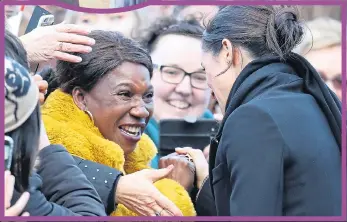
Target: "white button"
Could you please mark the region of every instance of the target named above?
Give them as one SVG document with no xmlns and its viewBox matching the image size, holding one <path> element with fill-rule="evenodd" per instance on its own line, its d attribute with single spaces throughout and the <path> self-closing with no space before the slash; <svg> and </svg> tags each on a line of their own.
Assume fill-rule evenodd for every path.
<svg viewBox="0 0 347 222">
<path fill-rule="evenodd" d="M 112 173 L 108 173 L 111 175 L 112 175 Z"/>
<path fill-rule="evenodd" d="M 87 168 L 87 165 L 85 165 L 85 168 Z"/>
<path fill-rule="evenodd" d="M 97 173 L 99 170 L 100 169 L 97 169 Z"/>
<path fill-rule="evenodd" d="M 95 180 L 95 177 L 91 178 L 94 180 Z"/>
<path fill-rule="evenodd" d="M 105 182 L 106 183 L 107 183 L 106 179 Z"/>
</svg>

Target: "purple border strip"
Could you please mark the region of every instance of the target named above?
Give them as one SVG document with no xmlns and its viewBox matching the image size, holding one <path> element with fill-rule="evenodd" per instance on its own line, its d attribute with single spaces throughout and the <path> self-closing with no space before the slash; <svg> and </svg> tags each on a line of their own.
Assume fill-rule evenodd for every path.
<svg viewBox="0 0 347 222">
<path fill-rule="evenodd" d="M 308 0 L 304 1 L 300 0 L 266 0 L 268 1 L 260 0 L 205 0 L 201 1 L 183 0 L 152 0 L 132 6 L 120 8 L 98 9 L 94 9 L 76 6 L 65 3 L 58 0 L 51 0 L 48 2 L 44 0 L 3 0 L 4 4 L 9 5 L 16 5 L 20 4 L 27 5 L 54 5 L 62 7 L 70 10 L 89 13 L 96 13 L 100 14 L 111 13 L 116 13 L 134 10 L 140 9 L 152 5 L 224 5 L 228 4 L 239 5 L 272 5 L 277 3 L 291 5 L 341 5 L 341 0 L 329 0 L 331 1 L 323 0 Z"/>
<path fill-rule="evenodd" d="M 42 0 L 20 0 L 16 1 L 12 0 L 5 0 L 0 3 L 1 16 L 4 18 L 4 4 L 13 5 L 55 5 L 76 11 L 94 13 L 112 13 L 121 12 L 138 9 L 150 5 L 224 5 L 228 4 L 233 5 L 274 5 L 278 4 L 299 5 L 337 5 L 341 6 L 342 14 L 342 35 L 343 39 L 342 44 L 342 76 L 343 82 L 346 82 L 346 59 L 346 31 L 347 33 L 346 22 L 347 2 L 343 2 L 338 0 L 325 1 L 321 0 L 308 0 L 304 1 L 298 0 L 291 0 L 293 1 L 284 0 L 274 1 L 276 0 L 261 1 L 257 0 L 253 1 L 242 0 L 232 1 L 213 1 L 209 0 L 201 2 L 196 1 L 192 2 L 191 0 L 187 1 L 183 0 L 178 1 L 164 0 L 150 0 L 146 3 L 142 3 L 135 6 L 115 9 L 90 9 L 77 7 L 63 3 L 58 0 L 53 0 L 49 2 Z M 342 192 L 343 196 L 342 201 L 342 217 L 170 217 L 169 221 L 193 221 L 231 221 L 229 220 L 238 221 L 324 221 L 346 221 L 346 198 L 346 171 L 346 158 L 342 158 Z M 93 221 L 97 220 L 110 221 L 157 221 L 169 219 L 165 217 L 0 217 L 0 219 L 7 221 L 82 221 Z M 342 105 L 343 109 L 342 114 L 342 122 L 346 124 L 346 86 L 344 83 L 342 90 L 343 94 Z M 346 127 L 342 127 L 342 157 L 346 157 Z M 1 192 L 0 200 L 4 196 L 4 184 L 0 182 Z M 2 213 L 4 208 L 4 203 L 0 201 L 0 206 Z M 0 49 L 2 54 L 4 51 L 4 44 L 1 44 Z M 2 127 L 4 124 L 4 118 L 0 118 L 0 123 Z M 4 61 L 3 58 L 0 62 L 0 67 L 4 67 Z M 4 31 L 4 22 L 0 22 L 0 26 Z M 0 109 L 0 114 L 4 117 L 4 109 Z M 0 39 L 4 39 L 4 32 L 1 32 Z M 4 98 L 3 93 L 5 92 L 0 90 L 0 94 L 1 98 Z M 4 82 L 0 80 L 0 87 L 3 87 Z M 0 149 L 0 154 L 4 156 L 3 149 Z M 4 137 L 0 137 L 0 142 L 4 142 Z M 0 170 L 4 169 L 3 164 L 0 164 Z M 1 133 L 4 133 L 4 128 L 0 127 Z"/>
<path fill-rule="evenodd" d="M 342 80 L 344 84 L 342 84 L 342 139 L 342 215 L 345 219 L 345 221 L 347 217 L 346 206 L 347 198 L 346 189 L 347 185 L 346 176 L 346 164 L 347 166 L 346 159 L 346 144 L 347 140 L 346 133 L 346 115 L 347 109 L 346 111 L 347 97 L 346 99 L 347 91 L 346 86 L 347 70 L 346 64 L 347 60 L 346 46 L 347 42 L 346 40 L 347 32 L 347 5 L 345 1 L 345 4 L 342 4 L 341 8 L 342 33 Z"/>
<path fill-rule="evenodd" d="M 0 40 L 5 39 L 5 29 L 4 25 L 5 17 L 5 13 L 3 3 L 0 3 L 0 15 L 3 21 L 4 22 L 0 22 L 0 29 L 2 30 L 0 34 Z M 0 200 L 1 198 L 0 205 L 0 209 L 1 215 L 4 215 L 4 201 L 2 201 L 4 198 L 4 183 L 2 182 L 0 185 L 1 189 L 0 194 Z M 4 124 L 5 126 L 4 119 L 4 108 L 0 108 L 0 117 L 1 115 L 0 122 L 0 135 L 3 135 L 4 135 Z M 0 46 L 1 58 L 3 58 L 3 59 L 0 59 L 0 67 L 5 67 L 4 66 L 4 51 L 4 44 L 3 42 Z M 5 107 L 4 92 L 5 91 L 0 90 L 1 104 L 3 105 L 0 107 Z M 0 82 L 0 89 L 4 88 L 4 82 L 2 79 Z M 0 156 L 4 158 L 4 150 L 0 148 Z M 4 172 L 4 164 L 0 164 L 0 172 Z M 0 143 L 4 145 L 4 137 L 0 136 Z M 5 68 L 1 68 L 1 71 L 5 70 L 3 69 Z M 1 177 L 4 178 L 4 175 Z M 0 180 L 3 181 L 4 181 L 5 180 Z"/>
</svg>

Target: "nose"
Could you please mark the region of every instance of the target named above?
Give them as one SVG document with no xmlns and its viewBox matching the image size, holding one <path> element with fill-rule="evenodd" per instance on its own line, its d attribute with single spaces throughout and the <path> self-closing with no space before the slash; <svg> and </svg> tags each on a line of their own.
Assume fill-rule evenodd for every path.
<svg viewBox="0 0 347 222">
<path fill-rule="evenodd" d="M 149 111 L 146 106 L 142 103 L 139 105 L 135 106 L 130 110 L 130 114 L 136 118 L 143 119 L 144 119 L 148 118 L 150 114 Z"/>
<path fill-rule="evenodd" d="M 178 84 L 175 89 L 176 92 L 181 94 L 184 95 L 190 95 L 192 92 L 192 87 L 190 82 L 190 78 L 189 76 L 185 76 L 181 83 Z"/>
</svg>

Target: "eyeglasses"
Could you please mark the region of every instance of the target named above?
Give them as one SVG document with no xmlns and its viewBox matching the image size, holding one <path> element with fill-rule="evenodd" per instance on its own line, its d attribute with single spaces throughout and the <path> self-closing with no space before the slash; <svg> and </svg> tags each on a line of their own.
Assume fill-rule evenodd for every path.
<svg viewBox="0 0 347 222">
<path fill-rule="evenodd" d="M 333 77 L 334 78 L 329 78 L 325 75 L 321 73 L 320 74 L 320 75 L 324 82 L 331 82 L 336 89 L 341 89 L 342 87 L 342 78 L 341 74 L 339 74 Z"/>
<path fill-rule="evenodd" d="M 171 84 L 180 84 L 186 76 L 190 76 L 190 83 L 193 88 L 201 89 L 203 90 L 208 89 L 207 79 L 206 74 L 203 70 L 190 73 L 187 72 L 180 68 L 172 66 L 167 66 L 154 64 L 153 66 L 154 68 L 159 70 L 161 74 L 161 77 L 163 81 Z"/>
</svg>

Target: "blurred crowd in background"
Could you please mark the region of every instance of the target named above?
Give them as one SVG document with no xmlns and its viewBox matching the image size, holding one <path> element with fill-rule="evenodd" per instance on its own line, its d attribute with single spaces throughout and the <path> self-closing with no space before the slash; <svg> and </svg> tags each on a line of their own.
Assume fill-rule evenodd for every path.
<svg viewBox="0 0 347 222">
<path fill-rule="evenodd" d="M 322 78 L 326 80 L 328 84 L 341 99 L 342 80 L 341 79 L 341 69 L 342 63 L 341 58 L 341 26 L 340 17 L 341 11 L 338 6 L 300 6 L 300 15 L 304 25 L 307 30 L 303 42 L 295 51 L 305 56 L 315 67 L 322 74 Z M 172 6 L 165 5 L 161 6 L 150 6 L 137 10 L 126 12 L 110 14 L 98 14 L 77 12 L 54 6 L 41 6 L 49 11 L 55 16 L 55 24 L 63 22 L 73 24 L 83 25 L 91 29 L 118 31 L 128 37 L 136 39 L 141 38 L 146 34 L 146 28 L 150 26 L 156 19 L 163 17 L 172 17 L 178 19 L 183 19 L 192 16 L 200 20 L 202 25 L 218 10 L 218 6 Z M 20 13 L 20 6 L 5 6 L 7 19 L 12 21 L 13 25 L 12 30 L 19 36 L 23 35 L 33 11 L 34 6 L 26 6 Z M 208 108 L 213 112 L 217 114 L 221 112 L 212 96 Z M 176 55 L 180 57 L 185 55 Z"/>
<path fill-rule="evenodd" d="M 60 1 L 71 5 L 83 7 L 88 8 L 118 8 L 136 5 L 148 1 L 146 0 L 100 0 L 96 1 L 90 0 L 60 0 Z"/>
</svg>

